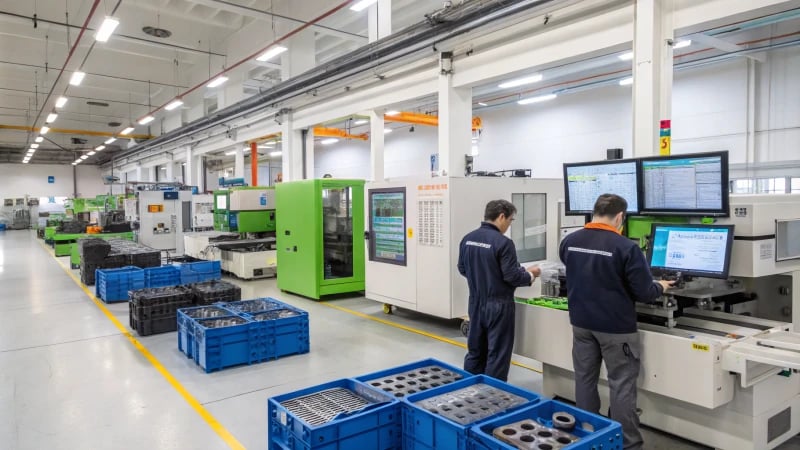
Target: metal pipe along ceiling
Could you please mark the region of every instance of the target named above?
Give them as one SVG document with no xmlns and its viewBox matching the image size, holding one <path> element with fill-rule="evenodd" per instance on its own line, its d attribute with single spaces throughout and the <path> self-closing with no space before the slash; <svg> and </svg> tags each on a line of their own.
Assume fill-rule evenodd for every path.
<svg viewBox="0 0 800 450">
<path fill-rule="evenodd" d="M 565 0 L 530 0 L 513 2 L 506 0 L 486 0 L 465 2 L 442 11 L 434 20 L 413 25 L 398 33 L 366 45 L 348 54 L 316 67 L 296 77 L 281 83 L 269 90 L 255 95 L 173 131 L 121 153 L 117 158 L 124 158 L 163 145 L 168 144 L 260 109 L 265 109 L 319 87 L 367 72 L 374 67 L 428 50 L 437 42 L 462 35 L 494 21 L 503 19 L 519 13 L 539 10 Z"/>
</svg>

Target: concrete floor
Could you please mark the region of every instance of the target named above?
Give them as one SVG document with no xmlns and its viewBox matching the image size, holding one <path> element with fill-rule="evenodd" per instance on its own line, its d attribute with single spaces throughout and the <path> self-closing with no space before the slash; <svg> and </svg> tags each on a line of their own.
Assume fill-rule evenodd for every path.
<svg viewBox="0 0 800 450">
<path fill-rule="evenodd" d="M 68 274 L 69 258 L 57 258 L 29 231 L 0 231 L 0 379 L 0 449 L 218 449 L 231 448 L 177 390 L 90 299 Z M 465 351 L 458 346 L 371 320 L 306 299 L 279 292 L 274 280 L 235 282 L 241 286 L 243 298 L 272 296 L 310 312 L 311 352 L 266 363 L 228 369 L 208 375 L 178 351 L 175 332 L 136 338 L 172 377 L 246 449 L 267 449 L 267 417 L 266 402 L 269 397 L 340 378 L 350 377 L 425 358 L 434 357 L 460 367 Z M 457 321 L 441 320 L 406 311 L 384 316 L 380 304 L 361 297 L 336 300 L 333 304 L 371 317 L 388 320 L 463 343 Z M 645 429 L 646 449 L 691 449 L 704 447 L 653 430 Z M 537 372 L 512 365 L 509 382 L 539 392 L 543 380 Z M 111 314 L 128 327 L 128 308 L 125 302 L 106 305 Z M 521 363 L 538 369 L 538 362 L 518 359 Z M 794 440 L 780 449 L 800 449 Z"/>
</svg>

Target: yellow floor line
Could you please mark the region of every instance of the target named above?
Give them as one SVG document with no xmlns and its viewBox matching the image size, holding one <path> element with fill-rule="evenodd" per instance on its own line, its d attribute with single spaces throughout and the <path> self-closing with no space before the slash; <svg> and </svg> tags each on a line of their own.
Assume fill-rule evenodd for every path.
<svg viewBox="0 0 800 450">
<path fill-rule="evenodd" d="M 63 269 L 115 326 L 152 365 L 210 427 L 216 434 L 220 436 L 231 449 L 245 449 L 245 447 L 179 382 L 141 342 L 136 339 L 126 327 L 106 308 L 105 304 L 101 301 L 74 275 L 70 269 L 54 256 L 57 262 Z M 42 244 L 43 248 L 49 252 L 49 249 Z"/>
<path fill-rule="evenodd" d="M 401 324 L 369 315 L 327 302 L 319 302 L 323 305 L 355 316 L 373 321 L 409 332 L 421 335 L 465 349 L 467 348 L 466 344 L 461 342 Z M 512 360 L 511 364 L 541 374 L 542 371 L 516 361 Z"/>
</svg>

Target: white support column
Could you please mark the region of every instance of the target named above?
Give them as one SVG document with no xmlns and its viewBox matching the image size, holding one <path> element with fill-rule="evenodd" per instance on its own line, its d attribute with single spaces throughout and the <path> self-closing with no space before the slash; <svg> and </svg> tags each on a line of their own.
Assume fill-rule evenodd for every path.
<svg viewBox="0 0 800 450">
<path fill-rule="evenodd" d="M 143 173 L 142 168 L 141 166 L 137 166 L 135 169 L 135 181 L 144 181 L 143 178 Z"/>
<path fill-rule="evenodd" d="M 454 88 L 452 84 L 452 73 L 439 76 L 438 100 L 439 106 L 438 116 L 439 120 L 438 135 L 439 174 L 463 178 L 465 170 L 465 155 L 471 154 L 472 118 L 472 91 L 471 87 Z M 444 67 L 447 71 L 448 63 L 444 62 Z"/>
<path fill-rule="evenodd" d="M 206 176 L 203 166 L 203 156 L 194 156 L 192 161 L 194 174 L 193 177 L 194 183 L 198 186 L 198 190 L 203 193 Z"/>
<path fill-rule="evenodd" d="M 660 120 L 671 118 L 671 95 L 673 75 L 673 55 L 671 43 L 673 42 L 672 5 L 671 0 L 637 0 L 635 6 L 633 77 L 633 157 L 640 157 L 657 155 L 659 151 L 659 140 Z"/>
<path fill-rule="evenodd" d="M 243 144 L 236 144 L 235 152 L 234 173 L 234 178 L 244 178 L 244 149 Z"/>
<path fill-rule="evenodd" d="M 392 0 L 378 0 L 375 4 L 371 5 L 368 10 L 368 38 L 369 42 L 372 42 L 392 34 Z"/>
<path fill-rule="evenodd" d="M 184 176 L 184 184 L 190 186 L 196 184 L 193 169 L 194 159 L 192 155 L 192 150 L 190 146 L 185 146 L 185 164 L 183 168 Z"/>
<path fill-rule="evenodd" d="M 305 145 L 306 150 L 305 157 L 305 170 L 304 179 L 315 179 L 315 138 L 313 128 L 311 128 L 307 131 Z"/>
<path fill-rule="evenodd" d="M 157 166 L 150 166 L 148 169 L 148 181 L 152 182 L 156 182 L 157 180 L 156 174 L 157 172 Z"/>
<path fill-rule="evenodd" d="M 282 164 L 282 173 L 283 181 L 294 181 L 303 179 L 302 162 L 302 131 L 293 129 L 293 122 L 291 119 L 291 114 L 285 114 L 282 118 L 281 128 Z"/>
<path fill-rule="evenodd" d="M 165 177 L 165 181 L 170 182 L 171 182 L 175 181 L 174 170 L 174 162 L 172 161 L 168 161 L 165 165 L 166 170 L 165 171 L 166 176 Z"/>
<path fill-rule="evenodd" d="M 385 149 L 384 145 L 385 141 L 385 137 L 384 133 L 385 125 L 383 111 L 370 110 L 368 113 L 370 122 L 370 180 L 375 181 L 383 181 L 385 178 Z"/>
</svg>

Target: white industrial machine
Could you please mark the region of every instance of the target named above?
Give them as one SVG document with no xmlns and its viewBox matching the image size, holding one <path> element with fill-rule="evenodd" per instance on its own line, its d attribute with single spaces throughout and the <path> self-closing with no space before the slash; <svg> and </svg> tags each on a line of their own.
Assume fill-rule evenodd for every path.
<svg viewBox="0 0 800 450">
<path fill-rule="evenodd" d="M 213 194 L 196 194 L 192 196 L 192 230 L 197 231 L 212 230 L 214 226 L 213 203 Z"/>
<path fill-rule="evenodd" d="M 177 255 L 184 255 L 184 244 L 183 233 L 191 230 L 192 223 L 191 198 L 191 191 L 181 191 L 171 190 L 167 191 L 154 190 L 152 191 L 137 191 L 139 225 L 137 241 L 152 248 L 171 252 Z"/>
<path fill-rule="evenodd" d="M 277 276 L 277 259 L 276 238 L 272 238 L 245 240 L 220 243 L 216 244 L 221 253 L 221 264 L 223 270 L 245 280 L 272 277 Z"/>
<path fill-rule="evenodd" d="M 210 261 L 221 260 L 221 252 L 216 246 L 217 243 L 229 241 L 235 241 L 239 239 L 240 235 L 234 232 L 210 231 L 201 231 L 197 232 L 184 233 L 184 255 L 201 260 L 208 260 Z"/>
<path fill-rule="evenodd" d="M 696 278 L 670 293 L 658 305 L 638 305 L 642 347 L 639 398 L 642 423 L 715 448 L 738 450 L 774 448 L 800 432 L 800 333 L 800 254 L 800 195 L 730 196 L 730 217 L 716 219 L 715 225 L 734 225 L 729 279 Z M 516 353 L 542 362 L 544 395 L 574 399 L 574 376 L 571 354 L 572 332 L 567 311 L 540 306 L 517 303 Z M 601 375 L 602 412 L 608 407 L 609 392 L 604 368 Z M 548 223 L 548 233 L 557 231 L 554 223 Z"/>
<path fill-rule="evenodd" d="M 518 209 L 516 219 L 510 230 L 510 237 L 514 240 L 520 263 L 557 258 L 558 232 L 546 229 L 546 217 L 556 217 L 563 184 L 561 180 L 537 180 L 529 178 L 481 177 L 442 177 L 438 178 L 420 177 L 368 183 L 366 193 L 366 219 L 368 234 L 368 257 L 366 263 L 366 298 L 383 302 L 386 313 L 394 306 L 444 318 L 464 318 L 468 312 L 468 289 L 466 281 L 458 272 L 457 265 L 460 240 L 481 224 L 486 204 L 491 200 L 505 199 L 513 202 Z"/>
</svg>

